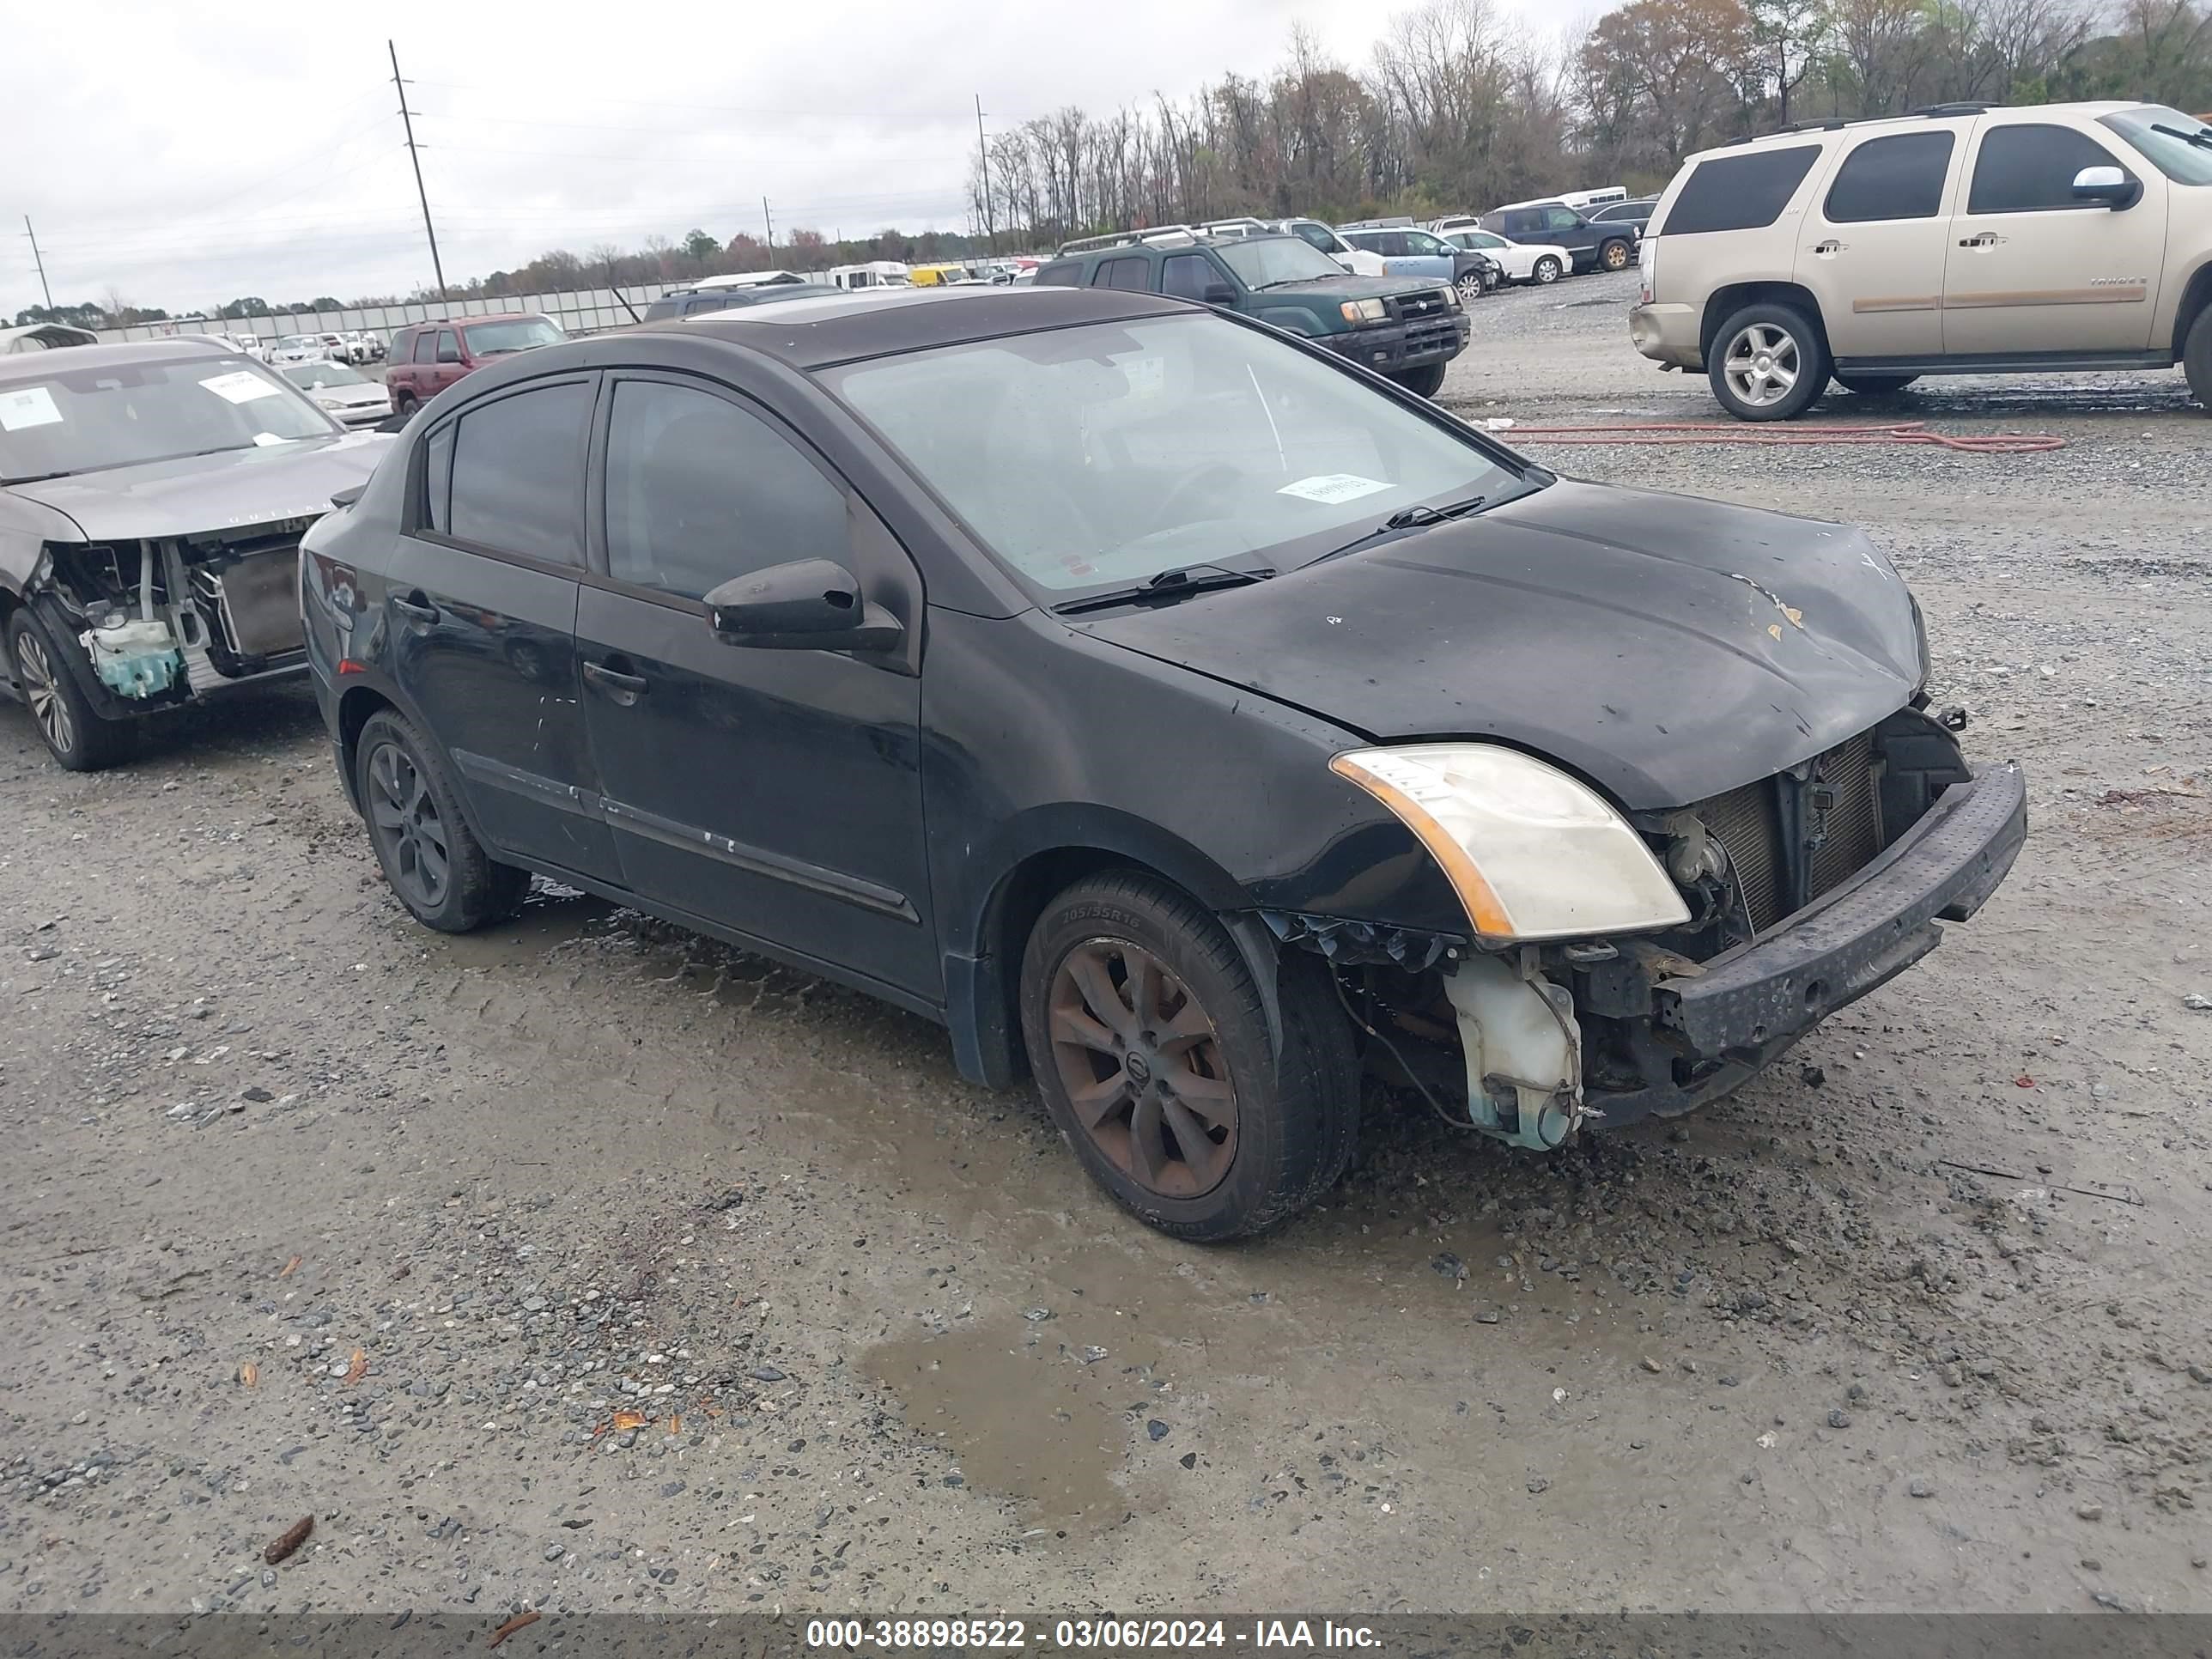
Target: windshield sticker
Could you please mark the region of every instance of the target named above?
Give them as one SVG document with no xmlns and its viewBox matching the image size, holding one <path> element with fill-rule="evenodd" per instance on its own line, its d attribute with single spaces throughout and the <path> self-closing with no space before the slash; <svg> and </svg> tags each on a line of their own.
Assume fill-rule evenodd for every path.
<svg viewBox="0 0 2212 1659">
<path fill-rule="evenodd" d="M 203 380 L 199 383 L 203 387 L 234 404 L 243 404 L 263 398 L 280 395 L 281 387 L 250 371 L 241 370 Z"/>
<path fill-rule="evenodd" d="M 257 447 L 268 447 L 282 445 L 290 441 L 264 431 L 257 433 L 253 435 L 252 441 Z"/>
<path fill-rule="evenodd" d="M 1279 488 L 1276 493 L 1327 504 L 1344 502 L 1391 488 L 1389 483 L 1348 473 L 1311 476 Z"/>
<path fill-rule="evenodd" d="M 46 386 L 38 385 L 0 393 L 0 429 L 11 431 L 62 422 L 64 418 Z"/>
</svg>

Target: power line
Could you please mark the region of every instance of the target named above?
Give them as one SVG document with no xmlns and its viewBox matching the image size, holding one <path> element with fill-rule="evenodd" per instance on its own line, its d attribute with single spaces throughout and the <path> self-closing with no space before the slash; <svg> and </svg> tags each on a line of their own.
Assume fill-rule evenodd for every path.
<svg viewBox="0 0 2212 1659">
<path fill-rule="evenodd" d="M 396 54 L 396 45 L 388 38 L 387 46 L 392 66 L 392 80 L 398 94 L 399 109 L 406 137 L 406 143 L 416 180 L 440 299 L 444 303 L 448 298 L 426 191 L 423 184 L 417 149 L 405 95 L 405 82 L 401 76 Z"/>
</svg>

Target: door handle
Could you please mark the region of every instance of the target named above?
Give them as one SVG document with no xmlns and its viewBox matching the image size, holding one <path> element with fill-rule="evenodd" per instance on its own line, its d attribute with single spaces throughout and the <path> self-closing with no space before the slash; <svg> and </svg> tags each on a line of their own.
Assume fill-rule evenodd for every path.
<svg viewBox="0 0 2212 1659">
<path fill-rule="evenodd" d="M 439 609 L 417 590 L 404 597 L 393 597 L 390 601 L 392 608 L 401 615 L 413 621 L 432 624 L 438 623 L 441 617 Z"/>
<path fill-rule="evenodd" d="M 1996 246 L 2008 240 L 1992 232 L 1984 232 L 1972 238 L 1960 240 L 1959 245 L 1962 249 L 1986 249 Z"/>
<path fill-rule="evenodd" d="M 632 707 L 648 690 L 648 682 L 644 676 L 611 669 L 603 663 L 586 661 L 582 665 L 581 673 L 586 683 L 599 690 L 618 706 Z"/>
<path fill-rule="evenodd" d="M 1811 250 L 1818 256 L 1829 257 L 1847 250 L 1847 245 L 1832 238 L 1814 246 Z"/>
</svg>

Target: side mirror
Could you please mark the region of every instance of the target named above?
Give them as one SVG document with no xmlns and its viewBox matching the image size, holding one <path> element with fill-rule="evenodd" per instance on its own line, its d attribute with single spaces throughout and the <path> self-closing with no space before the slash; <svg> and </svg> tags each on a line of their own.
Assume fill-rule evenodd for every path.
<svg viewBox="0 0 2212 1659">
<path fill-rule="evenodd" d="M 846 651 L 880 651 L 896 648 L 905 636 L 902 624 L 883 606 L 865 600 L 851 572 L 833 560 L 811 559 L 771 566 L 722 583 L 705 596 L 714 633 L 727 644 L 754 648 Z"/>
<path fill-rule="evenodd" d="M 451 348 L 441 348 L 437 352 L 435 361 L 440 364 L 458 364 L 462 361 L 458 349 Z"/>
<path fill-rule="evenodd" d="M 2130 178 L 2118 166 L 2106 165 L 2086 167 L 2078 172 L 2072 181 L 2071 194 L 2078 203 L 2100 204 L 2116 211 L 2130 208 L 2142 197 L 2142 183 Z"/>
<path fill-rule="evenodd" d="M 1201 295 L 1203 303 L 1213 306 L 1230 306 L 1235 303 L 1237 296 L 1236 289 L 1231 284 L 1224 282 L 1212 282 L 1205 286 Z"/>
</svg>

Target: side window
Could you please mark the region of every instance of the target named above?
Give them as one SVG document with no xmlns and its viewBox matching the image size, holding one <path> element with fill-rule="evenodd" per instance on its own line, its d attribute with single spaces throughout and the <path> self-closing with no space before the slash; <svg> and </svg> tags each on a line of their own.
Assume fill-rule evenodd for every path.
<svg viewBox="0 0 2212 1659">
<path fill-rule="evenodd" d="M 1816 143 L 1710 159 L 1698 164 L 1653 234 L 1683 234 L 1765 228 L 1777 221 L 1823 151 Z"/>
<path fill-rule="evenodd" d="M 1081 266 L 1078 261 L 1068 260 L 1048 264 L 1041 268 L 1032 280 L 1035 285 L 1054 285 L 1078 286 Z"/>
<path fill-rule="evenodd" d="M 1563 207 L 1553 207 L 1544 210 L 1545 222 L 1547 228 L 1555 231 L 1571 231 L 1580 228 L 1583 222 L 1573 210 Z"/>
<path fill-rule="evenodd" d="M 1296 234 L 1316 249 L 1326 253 L 1334 253 L 1335 250 L 1335 239 L 1328 228 L 1312 222 L 1304 222 L 1296 226 Z"/>
<path fill-rule="evenodd" d="M 450 507 L 452 459 L 456 423 L 447 422 L 432 434 L 425 445 L 425 522 L 429 529 L 441 533 L 450 533 Z"/>
<path fill-rule="evenodd" d="M 1149 261 L 1140 257 L 1125 257 L 1103 261 L 1094 273 L 1091 285 L 1095 288 L 1108 288 L 1145 292 L 1150 289 Z"/>
<path fill-rule="evenodd" d="M 1947 130 L 1879 137 L 1861 143 L 1845 158 L 1829 190 L 1824 210 L 1826 219 L 1835 223 L 1932 218 L 1938 213 L 1954 144 L 1954 135 Z"/>
<path fill-rule="evenodd" d="M 1186 253 L 1170 256 L 1163 264 L 1162 293 L 1195 301 L 1204 301 L 1207 286 L 1218 280 L 1211 264 L 1203 255 Z"/>
<path fill-rule="evenodd" d="M 436 335 L 436 361 L 441 363 L 453 363 L 461 362 L 459 341 L 455 331 L 449 329 L 441 329 Z"/>
<path fill-rule="evenodd" d="M 434 361 L 435 334 L 434 331 L 426 330 L 415 337 L 411 359 L 414 363 L 429 363 Z"/>
<path fill-rule="evenodd" d="M 1534 210 L 1517 210 L 1504 215 L 1504 231 L 1509 236 L 1523 235 L 1540 231 L 1542 228 L 1541 216 Z"/>
<path fill-rule="evenodd" d="M 1431 257 L 1449 255 L 1455 251 L 1439 238 L 1430 233 L 1417 230 L 1401 233 L 1409 252 L 1413 254 Z"/>
<path fill-rule="evenodd" d="M 690 388 L 650 381 L 625 381 L 617 386 L 608 436 L 605 499 L 608 570 L 614 579 L 696 599 L 726 580 L 771 565 L 814 557 L 845 558 L 849 538 L 845 494 L 769 422 L 721 398 Z"/>
<path fill-rule="evenodd" d="M 1376 233 L 1370 244 L 1374 251 L 1386 258 L 1407 257 L 1408 251 L 1404 234 L 1392 229 Z"/>
<path fill-rule="evenodd" d="M 2035 124 L 1992 126 L 1984 135 L 1975 165 L 1967 210 L 1971 214 L 1997 214 L 2071 209 L 2080 206 L 2071 194 L 2072 179 L 2082 168 L 2118 165 L 2117 158 L 2088 137 L 2069 128 L 2052 125 Z"/>
<path fill-rule="evenodd" d="M 461 415 L 452 445 L 450 530 L 454 538 L 495 550 L 558 563 L 583 562 L 582 503 L 586 433 L 594 394 L 588 381 L 532 389 L 488 403 Z"/>
</svg>

